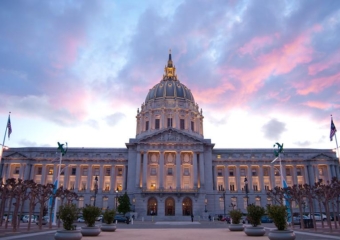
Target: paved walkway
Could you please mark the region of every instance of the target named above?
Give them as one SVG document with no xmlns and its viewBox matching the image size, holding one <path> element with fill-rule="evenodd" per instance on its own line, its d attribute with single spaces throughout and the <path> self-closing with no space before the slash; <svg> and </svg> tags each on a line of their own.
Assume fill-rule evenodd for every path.
<svg viewBox="0 0 340 240">
<path fill-rule="evenodd" d="M 135 225 L 118 224 L 117 231 L 112 233 L 108 232 L 101 232 L 98 237 L 82 237 L 83 240 L 91 239 L 92 240 L 113 240 L 111 239 L 128 240 L 135 239 L 142 240 L 146 239 L 169 240 L 177 239 L 194 240 L 201 240 L 205 239 L 214 240 L 227 239 L 225 238 L 236 240 L 250 240 L 251 237 L 246 236 L 244 232 L 230 232 L 227 224 L 220 222 L 216 222 L 216 224 L 209 222 L 168 222 L 135 222 Z M 56 228 L 50 229 L 45 225 L 42 231 L 35 228 L 28 232 L 27 233 L 26 227 L 21 227 L 17 233 L 13 233 L 11 228 L 4 229 L 4 227 L 0 227 L 0 239 L 9 240 L 18 240 L 35 239 L 39 238 L 43 240 L 53 240 Z M 313 229 L 299 229 L 297 226 L 294 230 L 296 235 L 296 240 L 340 240 L 340 228 L 332 230 L 332 232 L 326 228 L 324 229 L 318 228 L 317 232 Z M 267 232 L 266 235 L 261 237 L 256 237 L 256 240 L 268 239 Z M 269 231 L 274 228 L 267 225 L 266 230 Z M 214 228 L 213 225 L 218 226 L 219 224 L 219 228 Z"/>
</svg>

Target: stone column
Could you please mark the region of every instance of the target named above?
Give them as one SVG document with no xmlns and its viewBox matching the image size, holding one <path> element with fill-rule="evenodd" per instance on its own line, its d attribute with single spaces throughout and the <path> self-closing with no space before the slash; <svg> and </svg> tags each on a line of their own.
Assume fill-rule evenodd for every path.
<svg viewBox="0 0 340 240">
<path fill-rule="evenodd" d="M 75 191 L 79 191 L 80 187 L 81 170 L 81 165 L 79 164 L 77 164 L 76 167 L 76 172 L 75 187 Z"/>
<path fill-rule="evenodd" d="M 252 192 L 253 192 L 253 186 L 252 181 L 253 183 L 252 178 L 252 165 L 248 165 L 247 173 L 248 183 L 248 187 L 249 193 Z"/>
<path fill-rule="evenodd" d="M 200 151 L 199 157 L 200 173 L 200 184 L 201 188 L 204 188 L 205 184 L 205 180 L 204 171 L 205 168 L 204 163 L 204 154 L 201 152 Z"/>
<path fill-rule="evenodd" d="M 176 153 L 176 189 L 179 190 L 181 189 L 181 168 L 180 153 L 178 150 Z"/>
<path fill-rule="evenodd" d="M 164 189 L 164 182 L 163 184 L 164 180 L 164 152 L 162 151 L 160 151 L 160 155 L 159 168 L 159 189 L 162 190 Z"/>
<path fill-rule="evenodd" d="M 58 164 L 54 164 L 53 171 L 53 185 L 54 183 L 57 179 L 58 175 Z"/>
<path fill-rule="evenodd" d="M 29 178 L 31 180 L 35 180 L 35 176 L 34 178 L 35 174 L 35 167 L 37 167 L 33 164 L 31 164 L 31 170 Z"/>
<path fill-rule="evenodd" d="M 292 169 L 291 169 L 293 177 L 293 186 L 294 184 L 298 185 L 298 180 L 296 171 L 297 167 L 296 164 L 295 167 L 294 165 Z"/>
<path fill-rule="evenodd" d="M 30 176 L 30 172 L 32 171 L 31 166 L 32 168 L 32 164 L 28 163 L 26 166 L 24 174 L 24 180 L 30 180 L 31 179 Z"/>
<path fill-rule="evenodd" d="M 23 179 L 24 173 L 24 169 L 26 165 L 27 164 L 22 163 L 20 164 L 19 177 L 21 179 Z"/>
<path fill-rule="evenodd" d="M 195 151 L 193 154 L 193 173 L 194 183 L 194 187 L 196 190 L 198 185 L 197 170 L 198 172 L 197 163 L 197 154 Z"/>
<path fill-rule="evenodd" d="M 124 165 L 123 168 L 123 190 L 126 190 L 127 186 L 126 180 L 127 178 L 126 179 L 127 171 L 127 165 Z"/>
<path fill-rule="evenodd" d="M 63 187 L 64 185 L 64 189 L 69 189 L 69 178 L 70 168 L 70 164 L 65 165 L 67 164 L 65 164 L 64 175 L 64 182 Z"/>
<path fill-rule="evenodd" d="M 265 192 L 264 189 L 264 185 L 263 170 L 263 165 L 261 165 L 263 164 L 259 165 L 259 173 L 258 178 L 260 187 L 259 191 L 260 189 L 260 192 Z"/>
<path fill-rule="evenodd" d="M 331 166 L 333 165 L 326 165 L 328 176 L 328 181 L 331 182 L 332 176 L 332 172 L 331 169 L 332 171 Z"/>
<path fill-rule="evenodd" d="M 225 173 L 224 174 L 225 180 L 224 178 L 225 182 L 224 180 L 225 184 L 225 191 L 228 191 L 229 189 L 229 176 L 228 167 L 226 166 L 224 166 Z"/>
<path fill-rule="evenodd" d="M 98 193 L 102 193 L 103 192 L 104 182 L 103 184 L 104 178 L 104 166 L 105 165 L 101 164 L 100 165 L 98 180 Z"/>
<path fill-rule="evenodd" d="M 42 173 L 41 180 L 41 184 L 45 184 L 46 182 L 46 171 L 47 167 L 44 163 L 42 166 Z"/>
<path fill-rule="evenodd" d="M 314 179 L 315 179 L 313 183 L 314 185 L 314 182 L 318 182 L 320 178 L 319 173 L 319 169 L 317 164 L 315 165 L 312 166 L 312 167 L 314 175 Z"/>
<path fill-rule="evenodd" d="M 237 187 L 236 191 L 238 192 L 242 192 L 240 182 L 240 166 L 238 165 L 236 165 L 236 179 L 235 177 Z"/>
<path fill-rule="evenodd" d="M 89 193 L 90 193 L 90 192 L 92 188 L 92 169 L 93 165 L 92 164 L 90 165 L 89 163 L 88 168 L 88 172 L 87 183 L 87 187 L 86 192 Z"/>
<path fill-rule="evenodd" d="M 143 176 L 142 174 L 143 188 L 146 189 L 147 189 L 147 165 L 148 157 L 148 153 L 146 154 L 144 154 L 143 159 Z"/>
<path fill-rule="evenodd" d="M 303 169 L 304 167 L 304 183 L 306 184 L 310 184 L 309 178 L 309 174 L 308 167 L 307 165 L 304 165 Z"/>
<path fill-rule="evenodd" d="M 274 166 L 270 166 L 269 168 L 270 172 L 270 185 L 271 189 L 274 189 L 275 187 L 275 170 Z"/>
<path fill-rule="evenodd" d="M 138 150 L 137 152 L 136 165 L 136 188 L 138 189 L 140 188 L 140 184 L 141 170 L 141 154 Z"/>
<path fill-rule="evenodd" d="M 112 165 L 111 168 L 111 172 L 110 176 L 111 174 L 110 179 L 111 177 L 110 184 L 111 186 L 110 191 L 112 194 L 115 193 L 116 189 L 116 169 L 115 165 Z"/>
</svg>

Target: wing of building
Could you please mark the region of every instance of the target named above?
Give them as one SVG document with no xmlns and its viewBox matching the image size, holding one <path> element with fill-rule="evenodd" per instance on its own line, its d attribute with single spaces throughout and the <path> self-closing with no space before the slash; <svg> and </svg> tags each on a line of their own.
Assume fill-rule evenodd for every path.
<svg viewBox="0 0 340 240">
<path fill-rule="evenodd" d="M 215 149 L 210 139 L 204 139 L 203 124 L 204 117 L 189 88 L 179 81 L 170 53 L 163 77 L 147 94 L 146 98 L 136 116 L 136 137 L 128 141 L 125 148 L 69 148 L 67 153 L 63 158 L 60 185 L 76 192 L 80 196 L 78 205 L 93 204 L 96 182 L 98 187 L 96 198 L 96 205 L 104 208 L 117 208 L 117 197 L 126 192 L 129 196 L 136 216 L 146 219 L 173 220 L 187 219 L 191 214 L 205 218 L 209 215 L 226 214 L 234 205 L 245 213 L 247 202 L 264 206 L 273 200 L 267 198 L 266 190 L 281 185 L 280 171 L 289 185 L 306 183 L 312 184 L 320 180 L 327 181 L 334 177 L 339 177 L 339 163 L 335 153 L 330 149 L 285 149 L 281 170 L 279 162 L 271 163 L 274 157 L 273 149 Z M 56 148 L 13 148 L 4 152 L 1 169 L 2 179 L 13 178 L 32 179 L 38 183 L 53 183 L 57 176 L 58 168 L 56 159 Z M 249 188 L 245 192 L 245 183 Z"/>
</svg>

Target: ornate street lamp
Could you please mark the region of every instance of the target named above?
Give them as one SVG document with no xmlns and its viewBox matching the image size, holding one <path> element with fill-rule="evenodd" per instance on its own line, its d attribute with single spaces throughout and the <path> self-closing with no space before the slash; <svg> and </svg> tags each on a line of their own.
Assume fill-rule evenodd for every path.
<svg viewBox="0 0 340 240">
<path fill-rule="evenodd" d="M 115 192 L 116 192 L 116 199 L 115 204 L 116 210 L 117 212 L 118 202 L 118 193 L 119 191 L 118 186 Z"/>
<path fill-rule="evenodd" d="M 246 177 L 244 178 L 245 190 L 246 195 L 247 207 L 249 205 L 248 198 L 248 192 L 249 194 L 248 187 L 248 181 Z"/>
<path fill-rule="evenodd" d="M 95 178 L 95 182 L 94 197 L 94 202 L 93 206 L 97 205 L 96 204 L 96 196 L 98 192 L 98 177 L 96 174 Z"/>
</svg>

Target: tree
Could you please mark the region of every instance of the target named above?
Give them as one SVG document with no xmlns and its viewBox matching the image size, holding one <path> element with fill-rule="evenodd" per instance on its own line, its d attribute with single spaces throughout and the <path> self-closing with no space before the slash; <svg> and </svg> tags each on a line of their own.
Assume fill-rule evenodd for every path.
<svg viewBox="0 0 340 240">
<path fill-rule="evenodd" d="M 118 200 L 119 204 L 118 209 L 117 207 L 118 212 L 123 213 L 125 215 L 126 213 L 131 211 L 131 207 L 129 206 L 131 206 L 130 199 L 126 192 L 125 193 L 125 194 L 121 196 L 118 197 Z"/>
</svg>

